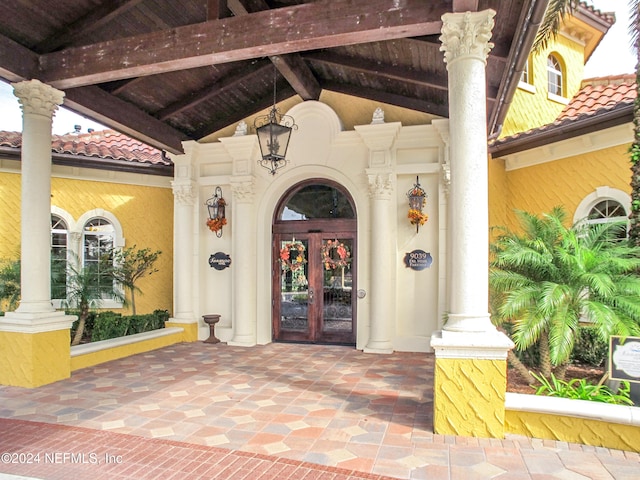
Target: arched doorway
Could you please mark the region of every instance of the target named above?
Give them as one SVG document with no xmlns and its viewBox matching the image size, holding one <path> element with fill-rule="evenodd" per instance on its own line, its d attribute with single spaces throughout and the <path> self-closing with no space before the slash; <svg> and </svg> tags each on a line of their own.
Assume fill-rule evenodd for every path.
<svg viewBox="0 0 640 480">
<path fill-rule="evenodd" d="M 275 213 L 273 224 L 273 307 L 272 316 L 274 341 L 287 341 L 346 344 L 355 345 L 356 333 L 356 300 L 357 224 L 355 207 L 352 198 L 339 184 L 323 179 L 311 179 L 298 184 L 290 189 L 282 198 Z"/>
</svg>

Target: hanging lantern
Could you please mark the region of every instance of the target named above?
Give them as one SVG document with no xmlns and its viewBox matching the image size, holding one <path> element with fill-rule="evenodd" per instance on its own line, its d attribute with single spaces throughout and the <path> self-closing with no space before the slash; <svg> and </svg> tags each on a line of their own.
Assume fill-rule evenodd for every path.
<svg viewBox="0 0 640 480">
<path fill-rule="evenodd" d="M 418 176 L 416 176 L 416 182 L 412 188 L 406 193 L 409 200 L 409 209 L 408 216 L 411 224 L 416 225 L 416 234 L 419 230 L 419 226 L 424 225 L 428 219 L 428 215 L 422 212 L 425 205 L 427 196 L 425 190 L 420 185 Z"/>
<path fill-rule="evenodd" d="M 278 170 L 286 165 L 286 161 L 285 157 L 289 143 L 292 130 L 297 127 L 294 120 L 291 116 L 281 114 L 276 107 L 276 71 L 274 65 L 274 104 L 269 114 L 257 117 L 254 124 L 258 138 L 261 152 L 261 159 L 258 163 L 269 171 L 274 176 Z"/>
<path fill-rule="evenodd" d="M 214 196 L 208 199 L 205 204 L 208 209 L 209 218 L 207 221 L 207 225 L 211 231 L 215 233 L 219 239 L 222 235 L 222 227 L 227 224 L 225 213 L 226 202 L 222 196 L 222 191 L 220 187 L 216 187 Z"/>
</svg>

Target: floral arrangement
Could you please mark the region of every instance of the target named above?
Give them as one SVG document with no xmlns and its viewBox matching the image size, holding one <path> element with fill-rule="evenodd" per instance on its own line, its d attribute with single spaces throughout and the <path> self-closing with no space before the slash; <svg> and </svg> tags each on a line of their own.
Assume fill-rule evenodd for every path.
<svg viewBox="0 0 640 480">
<path fill-rule="evenodd" d="M 304 255 L 305 251 L 304 245 L 300 242 L 292 241 L 292 242 L 284 244 L 281 249 L 279 255 L 282 268 L 282 271 L 296 271 L 302 268 L 307 261 Z M 294 255 L 292 258 L 292 251 Z"/>
<path fill-rule="evenodd" d="M 208 219 L 206 223 L 209 229 L 213 232 L 217 232 L 222 229 L 223 226 L 227 224 L 226 218 L 219 218 L 211 219 L 212 218 Z"/>
<path fill-rule="evenodd" d="M 428 219 L 428 215 L 416 209 L 409 209 L 408 213 L 408 217 L 412 225 L 424 225 Z"/>
<path fill-rule="evenodd" d="M 322 261 L 326 270 L 333 270 L 348 266 L 351 260 L 349 247 L 340 242 L 337 240 L 327 240 L 322 247 Z"/>
</svg>

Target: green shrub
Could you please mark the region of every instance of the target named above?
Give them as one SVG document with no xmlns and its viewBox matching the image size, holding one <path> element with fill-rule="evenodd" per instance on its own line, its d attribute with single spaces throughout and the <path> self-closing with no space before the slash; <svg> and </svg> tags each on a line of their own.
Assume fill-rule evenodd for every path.
<svg viewBox="0 0 640 480">
<path fill-rule="evenodd" d="M 597 367 L 603 366 L 608 358 L 608 352 L 609 348 L 607 342 L 603 341 L 598 334 L 595 328 L 591 327 L 582 327 L 577 330 L 574 348 L 572 354 L 572 360 L 581 363 Z"/>
<path fill-rule="evenodd" d="M 586 400 L 606 403 L 632 406 L 633 403 L 630 398 L 630 382 L 622 381 L 618 393 L 614 393 L 607 385 L 592 384 L 583 379 L 574 379 L 570 381 L 558 380 L 552 372 L 550 380 L 531 372 L 531 375 L 541 384 L 536 391 L 536 395 L 544 395 L 564 398 Z"/>
<path fill-rule="evenodd" d="M 168 311 L 163 310 L 157 310 L 150 314 L 123 316 L 121 314 L 109 311 L 99 313 L 96 317 L 93 327 L 92 336 L 92 341 L 97 341 L 120 337 L 164 328 L 164 323 L 169 317 Z"/>
</svg>

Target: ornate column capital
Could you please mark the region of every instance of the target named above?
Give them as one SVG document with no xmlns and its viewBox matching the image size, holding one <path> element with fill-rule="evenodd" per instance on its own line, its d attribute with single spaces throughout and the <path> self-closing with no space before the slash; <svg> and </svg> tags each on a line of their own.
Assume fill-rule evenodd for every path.
<svg viewBox="0 0 640 480">
<path fill-rule="evenodd" d="M 442 16 L 443 25 L 440 40 L 442 44 L 440 50 L 445 52 L 445 62 L 449 65 L 461 58 L 474 58 L 480 60 L 486 64 L 486 59 L 489 52 L 493 47 L 493 43 L 489 42 L 494 24 L 495 10 L 488 9 L 480 12 L 447 13 Z"/>
<path fill-rule="evenodd" d="M 369 194 L 372 199 L 377 199 L 390 200 L 392 195 L 392 175 L 391 171 L 383 170 L 385 171 L 368 169 L 367 172 L 369 183 Z"/>
<path fill-rule="evenodd" d="M 14 95 L 18 98 L 23 114 L 33 114 L 45 116 L 51 119 L 59 105 L 63 104 L 64 92 L 56 89 L 37 80 L 30 80 L 12 84 L 14 89 Z"/>
<path fill-rule="evenodd" d="M 190 206 L 194 205 L 195 201 L 195 197 L 193 191 L 193 186 L 194 182 L 190 180 L 184 180 L 178 181 L 176 180 L 171 182 L 172 190 L 174 196 L 174 200 L 177 205 Z"/>
</svg>

